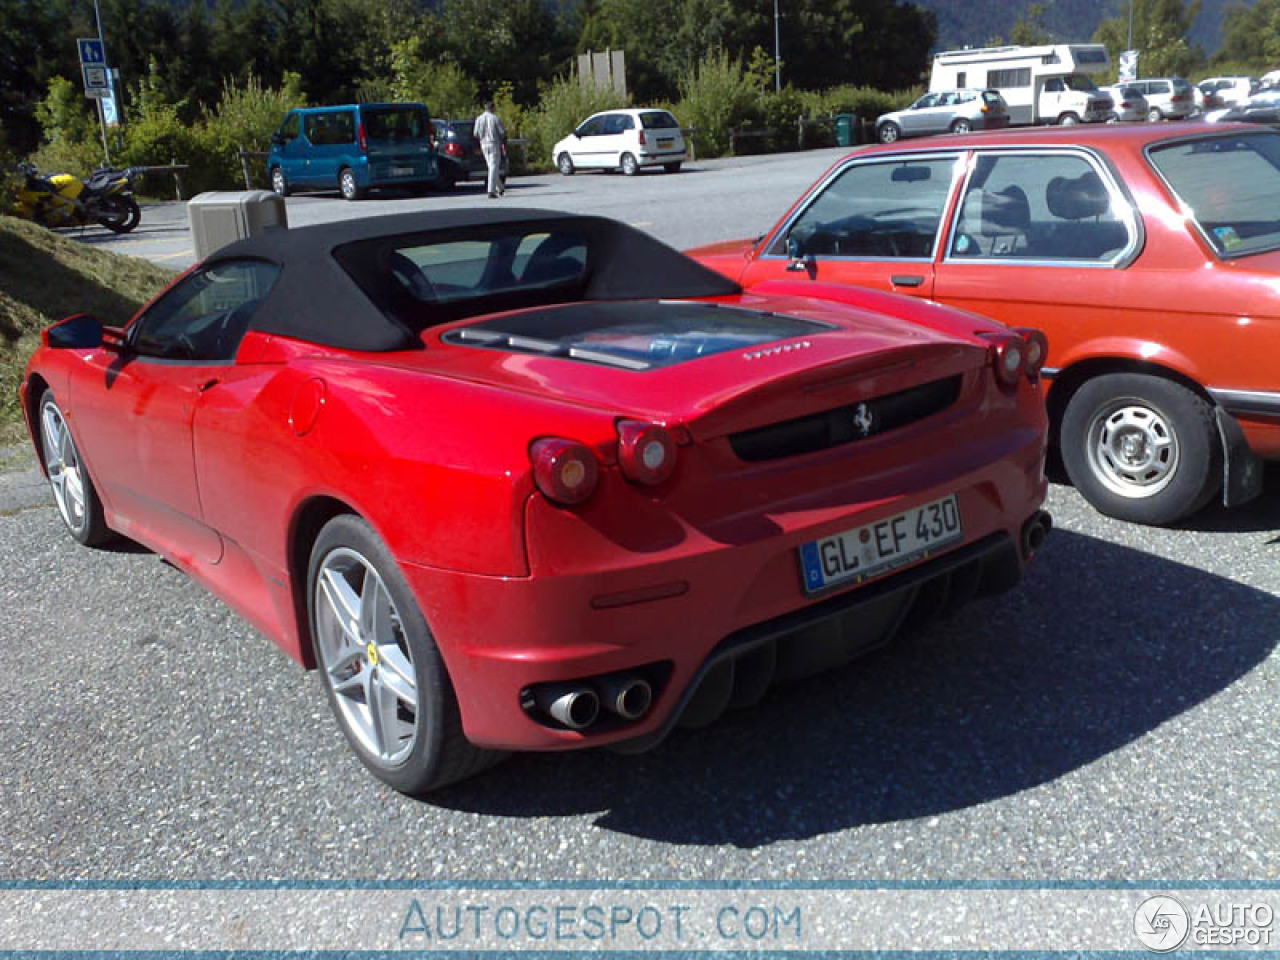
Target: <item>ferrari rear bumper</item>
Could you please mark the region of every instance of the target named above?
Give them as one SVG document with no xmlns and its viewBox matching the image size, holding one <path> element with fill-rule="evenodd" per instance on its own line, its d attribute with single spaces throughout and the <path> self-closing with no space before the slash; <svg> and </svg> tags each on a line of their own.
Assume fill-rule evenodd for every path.
<svg viewBox="0 0 1280 960">
<path fill-rule="evenodd" d="M 485 577 L 402 564 L 430 624 L 452 679 L 467 736 L 481 746 L 523 750 L 557 750 L 618 743 L 641 750 L 656 743 L 677 723 L 695 726 L 712 721 L 724 709 L 757 701 L 773 680 L 795 679 L 836 665 L 889 641 L 903 626 L 958 606 L 977 594 L 998 592 L 1016 585 L 1049 524 L 1040 506 L 1045 495 L 1042 435 L 1037 433 L 1015 454 L 888 501 L 828 503 L 768 516 L 768 530 L 758 515 L 734 531 L 686 529 L 662 531 L 661 546 L 642 551 L 615 541 L 615 562 L 523 578 Z M 965 540 L 941 551 L 932 551 L 891 572 L 816 595 L 805 593 L 799 554 L 804 545 L 955 493 L 964 519 Z M 642 716 L 627 719 L 605 709 L 580 729 L 554 720 L 545 707 L 553 698 L 638 680 L 653 690 Z M 617 530 L 597 530 L 568 512 L 550 509 L 530 521 L 533 534 L 583 544 L 591 534 L 621 536 Z"/>
</svg>

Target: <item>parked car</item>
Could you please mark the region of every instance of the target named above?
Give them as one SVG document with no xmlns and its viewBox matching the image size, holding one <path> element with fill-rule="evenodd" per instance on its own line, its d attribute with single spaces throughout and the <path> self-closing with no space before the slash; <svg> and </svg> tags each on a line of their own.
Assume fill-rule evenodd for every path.
<svg viewBox="0 0 1280 960">
<path fill-rule="evenodd" d="M 440 172 L 439 185 L 444 189 L 451 189 L 456 183 L 468 181 L 473 178 L 483 181 L 487 178 L 487 164 L 479 143 L 474 136 L 474 120 L 451 120 L 433 119 L 437 156 Z M 500 174 L 505 177 L 510 167 L 505 147 L 501 157 Z"/>
<path fill-rule="evenodd" d="M 1120 122 L 1146 121 L 1149 109 L 1148 101 L 1135 86 L 1128 84 L 1116 84 L 1106 89 L 1113 102 L 1112 120 Z"/>
<path fill-rule="evenodd" d="M 762 696 L 773 677 L 797 678 L 889 641 L 910 611 L 918 618 L 1015 584 L 1046 534 L 1045 413 L 1036 385 L 1044 339 L 937 305 L 844 287 L 785 282 L 749 293 L 636 229 L 610 220 L 545 211 L 464 209 L 368 218 L 272 232 L 227 246 L 192 268 L 118 330 L 82 314 L 48 328 L 24 373 L 19 401 L 63 521 L 77 542 L 97 545 L 116 531 L 148 546 L 209 588 L 304 665 L 317 667 L 338 722 L 362 762 L 392 787 L 415 794 L 479 771 L 502 751 L 655 745 L 676 722 L 698 726 Z"/>
<path fill-rule="evenodd" d="M 370 103 L 290 110 L 272 138 L 265 169 L 274 192 L 287 197 L 296 187 L 338 189 L 348 202 L 363 199 L 371 189 L 387 186 L 424 187 L 435 183 L 438 176 L 429 112 L 423 103 Z"/>
<path fill-rule="evenodd" d="M 875 126 L 877 138 L 884 143 L 892 143 L 901 138 L 950 132 L 965 133 L 973 130 L 994 129 L 1008 126 L 1009 120 L 1005 101 L 997 91 L 964 88 L 927 93 L 905 109 L 886 113 L 878 118 Z"/>
<path fill-rule="evenodd" d="M 835 164 L 762 239 L 704 247 L 693 255 L 749 288 L 784 278 L 825 288 L 830 282 L 881 288 L 974 311 L 1017 326 L 1033 318 L 1050 341 L 1045 383 L 1053 435 L 1070 478 L 1084 497 L 1105 514 L 1147 524 L 1173 524 L 1217 497 L 1232 506 L 1259 492 L 1262 459 L 1280 460 L 1280 256 L 1280 134 L 1253 127 L 1180 124 L 999 132 L 908 147 L 869 147 Z"/>
<path fill-rule="evenodd" d="M 1257 92 L 1236 106 L 1211 111 L 1204 116 L 1206 121 L 1215 123 L 1228 122 L 1244 122 L 1280 125 L 1280 89 L 1271 89 Z"/>
<path fill-rule="evenodd" d="M 1146 119 L 1151 122 L 1186 119 L 1195 113 L 1196 105 L 1193 87 L 1184 77 L 1167 77 L 1165 78 L 1147 78 L 1124 82 L 1126 87 L 1134 89 L 1146 99 L 1148 105 Z"/>
<path fill-rule="evenodd" d="M 1206 78 L 1197 85 L 1206 96 L 1206 110 L 1232 106 L 1244 101 L 1258 89 L 1259 81 L 1255 78 L 1243 76 Z"/>
<path fill-rule="evenodd" d="M 568 176 L 580 169 L 620 170 L 628 176 L 637 174 L 644 167 L 660 166 L 668 173 L 677 173 L 686 157 L 686 146 L 678 121 L 669 111 L 652 109 L 625 109 L 607 111 L 592 115 L 552 148 L 552 157 L 561 174 Z"/>
</svg>

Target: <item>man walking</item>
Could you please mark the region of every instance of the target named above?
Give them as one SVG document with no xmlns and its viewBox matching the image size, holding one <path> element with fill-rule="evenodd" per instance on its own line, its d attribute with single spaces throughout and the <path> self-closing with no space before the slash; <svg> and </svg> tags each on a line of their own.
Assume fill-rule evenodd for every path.
<svg viewBox="0 0 1280 960">
<path fill-rule="evenodd" d="M 484 102 L 484 112 L 475 119 L 473 134 L 480 144 L 487 166 L 487 185 L 489 198 L 497 198 L 506 191 L 500 176 L 502 145 L 506 137 L 506 132 L 501 122 L 494 112 L 494 104 L 492 100 Z"/>
</svg>

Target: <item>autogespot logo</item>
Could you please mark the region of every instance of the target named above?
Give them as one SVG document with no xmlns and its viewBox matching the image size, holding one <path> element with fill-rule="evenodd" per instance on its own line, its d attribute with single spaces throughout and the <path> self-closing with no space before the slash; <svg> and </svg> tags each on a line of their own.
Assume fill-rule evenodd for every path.
<svg viewBox="0 0 1280 960">
<path fill-rule="evenodd" d="M 1160 953 L 1176 950 L 1187 938 L 1190 926 L 1190 916 L 1183 904 L 1169 896 L 1160 895 L 1149 898 L 1139 906 L 1134 919 L 1134 931 L 1140 942 L 1150 951 Z"/>
</svg>

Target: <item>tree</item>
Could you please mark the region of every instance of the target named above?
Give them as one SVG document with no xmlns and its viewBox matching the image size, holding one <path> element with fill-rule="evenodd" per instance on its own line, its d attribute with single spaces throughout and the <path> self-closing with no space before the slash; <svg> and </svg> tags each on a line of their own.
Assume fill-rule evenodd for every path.
<svg viewBox="0 0 1280 960">
<path fill-rule="evenodd" d="M 1191 25 L 1200 9 L 1200 0 L 1132 0 L 1133 46 L 1139 53 L 1139 72 L 1145 76 L 1183 76 L 1191 73 L 1204 58 L 1200 49 L 1191 47 L 1188 38 Z M 1129 24 L 1127 8 L 1124 15 L 1103 21 L 1094 33 L 1094 41 L 1104 43 L 1113 62 L 1117 60 L 1119 53 L 1127 49 Z"/>
<path fill-rule="evenodd" d="M 536 102 L 539 82 L 563 71 L 568 64 L 571 47 L 561 23 L 541 0 L 444 0 L 440 10 L 445 50 L 480 86 L 482 91 L 491 94 L 506 82 L 512 86 L 517 101 L 523 104 Z"/>
<path fill-rule="evenodd" d="M 1042 3 L 1034 2 L 1029 5 L 1025 14 L 1016 21 L 1011 29 L 1010 40 L 1013 44 L 1031 46 L 1049 44 L 1053 42 L 1052 36 L 1043 23 L 1045 8 Z"/>
</svg>

